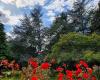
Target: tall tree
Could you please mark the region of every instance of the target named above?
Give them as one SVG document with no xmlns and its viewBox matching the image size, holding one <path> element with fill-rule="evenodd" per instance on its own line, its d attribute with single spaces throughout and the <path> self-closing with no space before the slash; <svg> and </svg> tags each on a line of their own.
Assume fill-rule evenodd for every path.
<svg viewBox="0 0 100 80">
<path fill-rule="evenodd" d="M 7 51 L 6 38 L 4 30 L 4 26 L 0 21 L 0 58 L 4 57 L 5 55 L 6 57 Z"/>
<path fill-rule="evenodd" d="M 69 32 L 73 32 L 74 29 L 73 26 L 70 25 L 67 12 L 62 12 L 58 18 L 57 16 L 51 27 L 49 31 L 49 44 L 47 46 L 49 50 L 50 50 L 53 45 L 59 40 L 60 36 L 60 35 L 65 34 L 67 34 Z"/>
<path fill-rule="evenodd" d="M 42 49 L 42 33 L 41 33 L 43 28 L 42 25 L 41 17 L 42 17 L 41 11 L 41 7 L 39 5 L 38 7 L 34 9 L 31 13 L 31 23 L 34 28 L 35 32 L 35 39 L 36 43 L 35 41 L 37 49 L 37 50 L 41 51 Z"/>
<path fill-rule="evenodd" d="M 100 1 L 98 4 L 98 9 L 94 11 L 93 17 L 91 21 L 91 31 L 94 32 L 99 33 L 100 35 Z"/>
<path fill-rule="evenodd" d="M 73 5 L 73 9 L 70 14 L 72 18 L 73 23 L 72 21 L 72 23 L 75 28 L 75 31 L 80 32 L 82 32 L 84 34 L 87 29 L 90 16 L 90 12 L 92 11 L 87 10 L 86 6 L 87 8 L 87 5 L 93 0 L 76 0 Z"/>
<path fill-rule="evenodd" d="M 21 24 L 20 25 L 16 25 L 14 28 L 14 33 L 16 36 L 16 37 L 13 41 L 13 43 L 17 48 L 19 45 L 20 49 L 17 49 L 18 52 L 23 53 L 32 53 L 33 57 L 35 55 L 33 53 L 36 51 L 41 51 L 42 49 L 43 43 L 43 39 L 44 35 L 43 30 L 44 29 L 42 25 L 41 16 L 42 16 L 41 13 L 41 9 L 38 5 L 38 7 L 34 8 L 31 12 L 29 16 L 25 15 L 24 17 L 25 18 L 20 20 L 21 22 Z M 27 52 L 28 51 L 30 52 Z"/>
</svg>

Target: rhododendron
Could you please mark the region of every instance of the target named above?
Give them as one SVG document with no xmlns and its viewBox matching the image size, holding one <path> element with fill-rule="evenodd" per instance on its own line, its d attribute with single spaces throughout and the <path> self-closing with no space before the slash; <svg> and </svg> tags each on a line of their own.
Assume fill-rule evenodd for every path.
<svg viewBox="0 0 100 80">
<path fill-rule="evenodd" d="M 88 67 L 87 63 L 83 60 L 80 60 L 80 64 L 84 66 L 85 68 L 89 68 Z"/>
<path fill-rule="evenodd" d="M 30 79 L 33 80 L 39 80 L 37 76 L 34 76 Z"/>
<path fill-rule="evenodd" d="M 62 67 L 58 67 L 56 70 L 56 71 L 61 72 L 64 70 Z"/>
<path fill-rule="evenodd" d="M 90 76 L 86 73 L 83 73 L 83 77 L 84 79 L 88 79 L 89 77 Z"/>
<path fill-rule="evenodd" d="M 87 68 L 88 73 L 91 75 L 93 71 L 91 68 Z"/>
<path fill-rule="evenodd" d="M 41 69 L 48 69 L 50 66 L 51 65 L 47 62 L 45 62 L 41 64 Z"/>
<path fill-rule="evenodd" d="M 58 76 L 58 80 L 63 80 L 64 74 L 63 73 L 59 73 Z"/>
<path fill-rule="evenodd" d="M 69 70 L 66 70 L 66 77 L 71 79 L 73 75 L 73 72 Z"/>
<path fill-rule="evenodd" d="M 97 80 L 95 76 L 92 76 L 91 80 Z"/>
<path fill-rule="evenodd" d="M 36 69 L 33 69 L 33 74 L 36 74 Z"/>
<path fill-rule="evenodd" d="M 78 78 L 77 80 L 82 80 L 82 78 Z"/>
<path fill-rule="evenodd" d="M 35 68 L 38 67 L 38 62 L 34 61 L 31 61 L 30 63 L 34 69 Z"/>
<path fill-rule="evenodd" d="M 78 68 L 75 72 L 76 76 L 78 76 L 82 71 L 83 70 Z"/>
<path fill-rule="evenodd" d="M 80 68 L 80 64 L 77 64 L 75 65 L 77 69 Z"/>
</svg>

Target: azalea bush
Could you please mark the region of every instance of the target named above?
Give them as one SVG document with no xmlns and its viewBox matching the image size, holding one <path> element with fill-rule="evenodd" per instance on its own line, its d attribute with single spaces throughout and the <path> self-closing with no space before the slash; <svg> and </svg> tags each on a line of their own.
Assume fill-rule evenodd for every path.
<svg viewBox="0 0 100 80">
<path fill-rule="evenodd" d="M 3 75 L 3 77 L 8 76 L 8 75 L 11 76 L 15 75 L 17 71 L 19 71 L 20 66 L 19 66 L 18 62 L 17 64 L 15 60 L 10 61 L 7 59 L 3 59 L 1 60 L 0 61 L 0 75 Z"/>
<path fill-rule="evenodd" d="M 88 62 L 83 61 L 85 60 L 80 60 L 79 63 L 75 64 L 74 67 L 75 65 L 75 70 L 70 70 L 66 67 L 69 66 L 65 63 L 62 63 L 64 64 L 58 66 L 54 68 L 51 66 L 55 64 L 56 64 L 55 59 L 51 60 L 51 62 L 46 62 L 46 61 L 42 63 L 39 63 L 37 58 L 30 58 L 28 62 L 28 66 L 23 68 L 22 71 L 21 75 L 21 79 L 19 80 L 29 80 L 27 79 L 32 80 L 53 80 L 53 78 L 54 76 L 55 78 L 54 80 L 99 80 L 99 78 L 100 80 L 99 75 L 97 77 L 97 73 L 98 74 L 100 73 L 99 71 L 99 67 L 98 69 L 96 68 L 95 67 L 95 66 L 92 68 L 89 67 L 87 63 Z M 55 73 L 55 75 L 51 76 L 51 74 L 52 74 Z M 98 67 L 97 65 L 96 67 Z M 53 70 L 53 73 L 52 71 Z"/>
</svg>

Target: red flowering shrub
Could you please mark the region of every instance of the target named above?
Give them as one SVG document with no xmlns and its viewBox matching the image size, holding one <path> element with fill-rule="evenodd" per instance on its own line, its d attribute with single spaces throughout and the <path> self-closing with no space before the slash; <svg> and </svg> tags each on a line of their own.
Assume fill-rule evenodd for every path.
<svg viewBox="0 0 100 80">
<path fill-rule="evenodd" d="M 49 69 L 50 65 L 48 62 L 43 63 L 41 65 L 41 69 Z"/>
<path fill-rule="evenodd" d="M 71 79 L 72 79 L 73 73 L 72 71 L 68 70 L 66 70 L 66 78 Z"/>
<path fill-rule="evenodd" d="M 63 80 L 64 74 L 63 73 L 59 73 L 58 76 L 58 80 Z"/>
<path fill-rule="evenodd" d="M 83 77 L 84 79 L 88 79 L 89 77 L 88 73 L 83 73 Z"/>
<path fill-rule="evenodd" d="M 97 77 L 93 76 L 93 69 L 88 67 L 88 65 L 85 61 L 81 60 L 80 62 L 75 65 L 76 66 L 76 70 L 67 70 L 69 69 L 66 70 L 65 66 L 66 68 L 66 64 L 63 64 L 62 67 L 57 67 L 55 71 L 57 71 L 58 75 L 57 80 L 96 80 L 96 78 Z M 49 73 L 51 68 L 50 67 L 50 66 L 52 63 L 51 64 L 47 62 L 41 63 L 39 66 L 38 62 L 33 59 L 30 59 L 29 64 L 30 66 L 31 64 L 32 70 L 31 69 L 28 68 L 29 69 L 29 73 L 30 71 L 31 70 L 31 71 L 30 75 L 31 73 L 30 79 L 33 80 L 49 80 L 49 76 L 48 73 Z M 54 65 L 55 61 L 55 60 L 52 61 Z M 66 73 L 62 73 L 65 71 L 66 71 Z"/>
<path fill-rule="evenodd" d="M 16 63 L 15 60 L 14 60 L 10 62 L 10 61 L 6 59 L 2 59 L 4 60 L 1 60 L 0 65 L 2 65 L 4 68 L 9 69 L 7 68 L 18 70 L 20 66 L 18 66 L 20 65 Z"/>
<path fill-rule="evenodd" d="M 34 76 L 30 79 L 33 80 L 39 80 L 37 76 Z"/>
</svg>

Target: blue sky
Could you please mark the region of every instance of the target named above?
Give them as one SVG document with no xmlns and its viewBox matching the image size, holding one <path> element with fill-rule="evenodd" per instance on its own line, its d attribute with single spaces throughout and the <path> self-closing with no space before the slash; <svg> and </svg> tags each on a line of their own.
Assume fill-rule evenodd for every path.
<svg viewBox="0 0 100 80">
<path fill-rule="evenodd" d="M 8 33 L 12 31 L 13 30 L 13 26 L 20 23 L 19 20 L 19 19 L 23 19 L 24 14 L 29 14 L 32 9 L 33 9 L 35 5 L 40 5 L 42 8 L 43 14 L 44 12 L 42 19 L 44 26 L 48 26 L 52 23 L 55 18 L 55 17 L 58 13 L 62 13 L 61 12 L 66 10 L 66 8 L 70 7 L 71 9 L 73 2 L 76 0 L 0 0 L 0 14 L 2 14 L 1 18 L 0 16 L 0 21 L 2 21 L 4 23 L 5 27 L 5 32 Z M 99 0 L 94 0 L 94 3 L 97 4 Z"/>
</svg>

